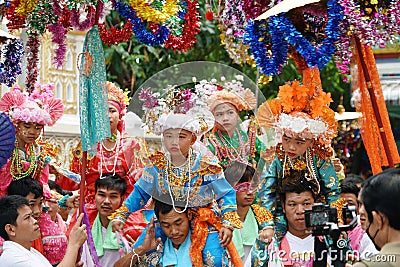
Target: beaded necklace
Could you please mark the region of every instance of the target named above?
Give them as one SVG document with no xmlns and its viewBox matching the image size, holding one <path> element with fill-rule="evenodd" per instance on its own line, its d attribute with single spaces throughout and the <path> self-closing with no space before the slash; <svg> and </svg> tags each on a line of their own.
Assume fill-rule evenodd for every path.
<svg viewBox="0 0 400 267">
<path fill-rule="evenodd" d="M 103 171 L 102 169 L 103 167 L 104 166 L 107 173 L 113 173 L 114 176 L 116 171 L 116 166 L 119 154 L 121 147 L 121 142 L 120 133 L 118 130 L 117 134 L 116 141 L 114 145 L 111 149 L 109 149 L 105 146 L 103 140 L 100 144 L 100 177 L 102 177 Z M 104 158 L 104 154 L 103 147 L 106 151 L 110 152 L 110 158 L 113 153 L 116 148 L 115 154 L 114 157 L 113 169 L 108 169 L 107 165 Z"/>
<path fill-rule="evenodd" d="M 171 161 L 169 157 L 165 157 L 166 163 L 166 165 L 165 178 L 167 182 L 169 196 L 170 196 L 173 208 L 177 213 L 181 213 L 185 212 L 188 206 L 189 202 L 190 193 L 191 187 L 190 180 L 191 182 L 191 165 L 192 153 L 192 149 L 190 149 L 188 155 L 187 161 L 186 168 L 183 172 L 183 178 L 173 173 L 171 165 Z M 188 188 L 186 192 L 186 201 L 185 206 L 183 210 L 177 210 L 175 206 L 175 197 L 176 193 L 173 195 L 171 188 L 171 184 L 175 187 L 180 187 L 183 191 L 185 182 L 188 182 Z"/>
<path fill-rule="evenodd" d="M 218 157 L 221 165 L 225 168 L 233 161 L 238 161 L 247 163 L 252 161 L 255 156 L 255 142 L 256 136 L 252 131 L 246 144 L 243 141 L 240 131 L 236 128 L 235 132 L 237 135 L 240 144 L 236 149 L 233 144 L 233 143 L 226 139 L 220 130 L 217 130 L 217 134 L 220 140 L 220 141 L 213 135 L 210 136 L 210 141 L 215 148 Z"/>
<path fill-rule="evenodd" d="M 30 175 L 30 176 L 34 177 L 37 170 L 38 164 L 34 161 L 36 161 L 36 155 L 34 147 L 34 144 L 30 144 L 28 148 L 28 153 L 26 153 L 26 157 L 24 160 L 30 163 L 29 166 L 28 170 L 24 171 L 24 169 L 19 152 L 19 150 L 18 141 L 15 142 L 15 147 L 13 151 L 12 156 L 10 172 L 12 177 L 14 181 L 17 180 L 25 178 Z"/>
</svg>

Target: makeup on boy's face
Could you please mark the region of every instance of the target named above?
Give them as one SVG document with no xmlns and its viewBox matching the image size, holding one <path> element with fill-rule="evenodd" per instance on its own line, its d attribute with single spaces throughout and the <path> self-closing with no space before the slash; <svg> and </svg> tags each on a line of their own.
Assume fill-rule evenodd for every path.
<svg viewBox="0 0 400 267">
<path fill-rule="evenodd" d="M 301 156 L 307 149 L 307 148 L 312 146 L 314 140 L 312 139 L 305 139 L 293 137 L 290 137 L 286 135 L 285 134 L 282 138 L 282 145 L 283 149 L 287 155 L 291 158 L 295 158 Z"/>
<path fill-rule="evenodd" d="M 217 126 L 219 130 L 226 132 L 232 132 L 235 128 L 236 130 L 237 123 L 239 118 L 237 110 L 235 106 L 229 103 L 223 103 L 216 106 L 213 112 L 216 122 L 216 126 Z"/>
<path fill-rule="evenodd" d="M 40 124 L 28 122 L 19 122 L 17 125 L 17 136 L 20 140 L 18 141 L 21 141 L 26 144 L 30 144 L 34 142 L 40 135 L 42 131 L 44 126 Z"/>
<path fill-rule="evenodd" d="M 109 112 L 110 126 L 112 131 L 116 129 L 117 129 L 118 122 L 120 121 L 120 117 L 121 117 L 119 112 L 116 107 L 111 104 L 109 104 Z"/>
<path fill-rule="evenodd" d="M 193 133 L 187 130 L 181 129 L 169 129 L 163 132 L 163 139 L 164 145 L 168 152 L 172 155 L 181 155 L 186 156 L 192 144 L 195 142 L 196 138 L 193 134 Z"/>
</svg>

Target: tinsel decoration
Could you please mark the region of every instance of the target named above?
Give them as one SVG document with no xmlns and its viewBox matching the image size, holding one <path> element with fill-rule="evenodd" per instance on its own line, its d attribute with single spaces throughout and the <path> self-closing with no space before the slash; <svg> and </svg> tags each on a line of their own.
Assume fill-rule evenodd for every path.
<svg viewBox="0 0 400 267">
<path fill-rule="evenodd" d="M 85 31 L 89 29 L 95 25 L 96 21 L 96 6 L 92 5 L 87 5 L 85 10 L 87 13 L 86 19 L 84 21 L 80 21 L 80 12 L 78 12 L 82 9 L 74 9 L 70 11 L 70 22 L 72 26 L 76 29 L 80 31 Z M 99 17 L 102 17 L 103 13 L 104 5 L 103 1 L 98 1 L 97 8 L 100 15 Z"/>
<path fill-rule="evenodd" d="M 130 38 L 132 34 L 132 26 L 133 26 L 130 20 L 127 20 L 122 29 L 118 29 L 114 27 L 107 29 L 106 28 L 105 24 L 98 24 L 100 37 L 103 42 L 109 46 L 113 45 L 114 44 L 115 45 L 122 42 L 127 42 Z"/>
<path fill-rule="evenodd" d="M 244 0 L 243 3 L 243 10 L 245 14 L 246 20 L 246 21 L 250 19 L 254 19 L 266 11 L 274 6 L 274 1 L 272 0 Z"/>
<path fill-rule="evenodd" d="M 21 67 L 21 63 L 24 52 L 23 49 L 23 44 L 19 39 L 14 41 L 10 41 L 3 47 L 2 54 L 3 61 L 0 64 L 0 83 L 5 84 L 10 88 L 16 81 L 17 76 L 22 73 Z"/>
<path fill-rule="evenodd" d="M 6 17 L 8 21 L 7 24 L 7 28 L 12 31 L 13 30 L 15 30 L 20 29 L 25 27 L 25 22 L 26 16 L 20 16 L 16 15 L 16 8 L 19 6 L 20 0 L 14 0 L 9 2 L 9 6 L 6 10 Z"/>
<path fill-rule="evenodd" d="M 21 16 L 26 16 L 30 13 L 35 9 L 37 4 L 38 4 L 38 0 L 23 0 L 21 1 L 20 1 L 18 6 L 16 7 L 15 11 L 16 15 Z"/>
<path fill-rule="evenodd" d="M 25 83 L 27 92 L 30 93 L 34 90 L 38 75 L 39 50 L 40 44 L 40 35 L 36 33 L 31 33 L 28 37 L 28 39 L 26 44 L 27 70 L 27 74 Z"/>
<path fill-rule="evenodd" d="M 196 0 L 187 0 L 187 8 L 184 19 L 185 23 L 184 23 L 182 31 L 181 36 L 174 36 L 171 32 L 168 37 L 165 43 L 165 47 L 172 49 L 175 51 L 182 51 L 186 52 L 193 47 L 196 43 L 196 36 L 200 31 L 199 15 L 198 8 L 198 4 Z"/>
<path fill-rule="evenodd" d="M 139 17 L 143 20 L 156 23 L 162 23 L 164 22 L 176 14 L 179 10 L 179 6 L 175 0 L 164 0 L 162 1 L 158 0 L 152 1 L 152 5 L 149 5 L 147 0 L 129 0 L 130 4 L 132 8 L 136 11 L 138 17 Z M 155 7 L 151 6 L 154 5 Z"/>
<path fill-rule="evenodd" d="M 54 14 L 52 5 L 49 0 L 44 0 L 46 1 L 42 1 L 38 2 L 34 9 L 29 13 L 27 17 L 28 31 L 37 31 L 41 36 L 45 31 L 47 26 L 51 24 L 53 24 L 57 22 L 57 18 L 56 14 Z"/>
<path fill-rule="evenodd" d="M 149 27 L 154 29 L 152 31 L 148 31 L 145 23 L 136 15 L 136 11 L 133 10 L 130 6 L 123 2 L 115 2 L 115 10 L 123 17 L 128 20 L 129 19 L 133 25 L 132 29 L 134 33 L 137 40 L 142 43 L 150 46 L 154 46 L 163 44 L 168 37 L 169 33 L 170 32 L 168 28 L 162 25 L 158 25 L 149 23 Z"/>
<path fill-rule="evenodd" d="M 276 22 L 271 20 L 267 24 L 265 20 L 256 21 L 249 20 L 246 28 L 246 32 L 244 36 L 244 43 L 250 46 L 250 49 L 259 68 L 261 73 L 270 76 L 280 73 L 283 66 L 287 59 L 288 45 L 281 35 L 274 32 L 279 26 L 275 24 Z"/>
<path fill-rule="evenodd" d="M 57 23 L 58 24 L 52 24 L 47 26 L 48 30 L 52 33 L 52 42 L 58 45 L 58 46 L 54 51 L 55 54 L 53 60 L 53 64 L 57 67 L 55 68 L 60 69 L 62 67 L 65 56 L 66 50 L 67 50 L 66 39 L 66 32 L 63 26 L 62 25 Z"/>
</svg>

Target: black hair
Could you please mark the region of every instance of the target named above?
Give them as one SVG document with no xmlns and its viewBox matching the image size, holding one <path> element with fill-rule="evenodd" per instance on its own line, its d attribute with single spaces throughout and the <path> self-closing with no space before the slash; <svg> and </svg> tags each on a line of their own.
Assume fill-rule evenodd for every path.
<svg viewBox="0 0 400 267">
<path fill-rule="evenodd" d="M 169 213 L 173 208 L 173 206 L 169 204 L 163 202 L 155 199 L 153 199 L 154 201 L 154 212 L 157 218 L 158 219 L 159 219 L 159 215 L 160 213 L 164 215 L 165 214 Z M 183 210 L 183 207 L 179 207 L 175 206 L 175 208 L 177 208 L 181 210 Z M 188 209 L 186 209 L 184 213 L 186 214 L 188 213 Z"/>
<path fill-rule="evenodd" d="M 16 223 L 18 215 L 18 209 L 24 206 L 28 206 L 29 208 L 29 203 L 27 199 L 26 198 L 19 195 L 12 195 L 8 196 L 5 196 L 1 198 L 0 199 L 0 236 L 5 240 L 9 240 L 9 237 L 4 227 L 8 224 L 15 225 L 16 227 Z"/>
<path fill-rule="evenodd" d="M 299 194 L 303 192 L 310 191 L 315 201 L 318 198 L 316 193 L 317 189 L 317 182 L 311 178 L 308 170 L 291 170 L 290 173 L 285 176 L 280 182 L 278 186 L 280 197 L 283 205 L 286 199 L 286 193 L 295 193 Z"/>
<path fill-rule="evenodd" d="M 121 196 L 125 196 L 127 188 L 127 184 L 125 180 L 121 178 L 118 174 L 107 174 L 103 176 L 96 180 L 95 185 L 95 191 L 96 193 L 99 188 L 105 188 L 109 190 L 116 190 L 120 192 Z"/>
<path fill-rule="evenodd" d="M 18 195 L 24 197 L 28 196 L 30 192 L 31 193 L 33 194 L 35 199 L 40 198 L 38 197 L 43 197 L 43 189 L 39 182 L 34 179 L 30 177 L 27 177 L 22 179 L 16 180 L 11 182 L 7 190 L 8 195 Z"/>
<path fill-rule="evenodd" d="M 341 187 L 340 185 L 341 193 L 347 193 L 354 194 L 357 198 L 360 191 L 360 188 L 358 187 L 356 183 L 352 183 L 348 182 L 346 183 L 342 183 Z"/>
<path fill-rule="evenodd" d="M 380 212 L 387 216 L 390 226 L 396 230 L 400 230 L 400 216 L 399 212 L 400 210 L 398 204 L 400 201 L 400 168 L 390 168 L 369 178 L 363 183 L 361 192 L 362 200 L 370 222 L 373 221 L 372 211 Z"/>
<path fill-rule="evenodd" d="M 244 163 L 236 161 L 234 161 L 225 169 L 224 174 L 227 181 L 233 186 L 240 183 L 252 181 L 255 174 L 255 169 L 252 167 Z"/>
<path fill-rule="evenodd" d="M 349 183 L 357 184 L 361 184 L 365 181 L 360 175 L 352 174 L 348 174 L 350 175 L 346 175 L 346 178 L 340 183 L 343 185 Z"/>
</svg>

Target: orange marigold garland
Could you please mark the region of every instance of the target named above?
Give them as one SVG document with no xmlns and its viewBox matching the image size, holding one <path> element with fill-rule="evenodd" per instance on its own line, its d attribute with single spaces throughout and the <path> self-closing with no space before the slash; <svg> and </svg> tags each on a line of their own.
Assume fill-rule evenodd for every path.
<svg viewBox="0 0 400 267">
<path fill-rule="evenodd" d="M 127 20 L 122 29 L 118 29 L 114 27 L 107 29 L 106 28 L 105 24 L 100 24 L 98 25 L 99 29 L 100 37 L 104 43 L 108 45 L 109 46 L 123 42 L 127 42 L 130 38 L 132 34 L 132 27 L 133 25 L 130 20 Z"/>
<path fill-rule="evenodd" d="M 196 35 L 200 32 L 199 15 L 198 9 L 198 4 L 196 0 L 188 0 L 187 3 L 188 4 L 186 12 L 184 19 L 185 19 L 185 23 L 182 28 L 182 34 L 179 36 L 174 36 L 171 32 L 168 37 L 165 43 L 166 48 L 174 49 L 174 51 L 182 51 L 187 52 L 187 50 L 192 48 L 196 43 Z"/>
</svg>

